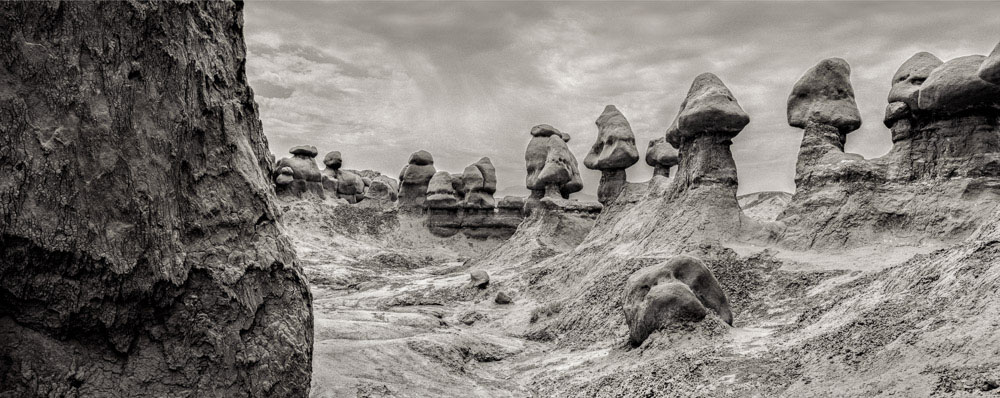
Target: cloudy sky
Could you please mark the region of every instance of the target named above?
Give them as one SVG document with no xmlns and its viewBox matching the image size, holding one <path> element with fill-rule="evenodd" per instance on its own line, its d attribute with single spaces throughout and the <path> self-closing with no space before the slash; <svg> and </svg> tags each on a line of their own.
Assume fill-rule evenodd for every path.
<svg viewBox="0 0 1000 398">
<path fill-rule="evenodd" d="M 733 152 L 739 171 L 741 193 L 769 190 L 793 191 L 794 164 L 802 132 L 785 123 L 786 98 L 796 80 L 810 67 L 826 57 L 844 57 L 852 67 L 852 80 L 863 119 L 862 128 L 848 136 L 847 151 L 878 157 L 891 148 L 888 130 L 881 123 L 891 76 L 902 62 L 917 51 L 930 51 L 945 60 L 968 54 L 988 54 L 1000 39 L 1000 3 L 913 3 L 893 2 L 783 3 L 415 2 L 249 2 L 245 9 L 245 30 L 248 47 L 247 69 L 273 153 L 282 158 L 293 145 L 315 144 L 321 152 L 342 151 L 346 168 L 378 170 L 395 178 L 411 153 L 422 148 L 433 153 L 437 169 L 457 172 L 486 155 L 498 168 L 498 186 L 523 189 L 525 170 L 523 156 L 531 127 L 545 122 L 573 135 L 570 147 L 581 161 L 598 134 L 594 123 L 606 104 L 615 104 L 630 121 L 642 154 L 649 140 L 664 135 L 695 75 L 713 71 L 728 85 L 752 121 L 734 141 Z M 642 160 L 629 170 L 629 181 L 644 181 L 653 171 Z M 595 192 L 600 173 L 581 166 L 588 194 Z"/>
</svg>

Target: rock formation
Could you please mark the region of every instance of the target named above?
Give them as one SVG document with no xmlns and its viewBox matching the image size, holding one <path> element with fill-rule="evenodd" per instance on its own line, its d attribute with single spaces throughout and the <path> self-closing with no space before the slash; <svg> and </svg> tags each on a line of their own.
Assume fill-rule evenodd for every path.
<svg viewBox="0 0 1000 398">
<path fill-rule="evenodd" d="M 420 209 L 424 207 L 424 201 L 427 194 L 428 184 L 436 172 L 432 155 L 425 151 L 421 150 L 412 154 L 409 159 L 408 164 L 401 170 L 399 179 L 400 185 L 398 197 L 399 206 L 404 209 Z"/>
<path fill-rule="evenodd" d="M 596 122 L 598 129 L 598 138 L 585 158 L 584 163 L 587 168 L 594 170 L 600 170 L 602 174 L 598 191 L 598 200 L 605 205 L 617 198 L 626 183 L 626 169 L 637 162 L 639 157 L 635 144 L 635 138 L 630 126 L 623 114 L 613 105 L 608 104 Z"/>
<path fill-rule="evenodd" d="M 456 234 L 462 228 L 462 214 L 460 210 L 460 203 L 452 183 L 454 177 L 446 171 L 437 171 L 429 181 L 426 198 L 423 205 L 427 207 L 427 226 L 435 235 L 447 237 Z"/>
<path fill-rule="evenodd" d="M 982 64 L 978 72 L 980 78 L 989 82 L 1000 85 L 1000 42 L 998 44 L 986 60 Z"/>
<path fill-rule="evenodd" d="M 630 276 L 625 287 L 623 301 L 623 310 L 630 333 L 629 341 L 632 346 L 640 346 L 652 332 L 674 323 L 700 321 L 708 315 L 709 310 L 713 311 L 725 322 L 732 326 L 733 320 L 728 299 L 718 281 L 701 260 L 693 257 L 681 255 L 659 264 L 640 269 Z"/>
<path fill-rule="evenodd" d="M 532 138 L 529 142 L 525 156 L 527 169 L 526 186 L 532 193 L 531 197 L 538 200 L 546 196 L 567 198 L 571 193 L 580 191 L 582 187 L 577 160 L 566 144 L 569 140 L 569 136 L 548 125 L 539 125 L 532 128 L 531 132 Z"/>
<path fill-rule="evenodd" d="M 808 185 L 813 173 L 824 173 L 834 165 L 861 159 L 859 155 L 848 155 L 843 152 L 847 134 L 859 128 L 861 124 L 860 113 L 855 102 L 853 89 L 850 82 L 850 66 L 841 58 L 824 59 L 804 74 L 793 87 L 787 103 L 788 125 L 805 129 L 797 165 L 796 185 Z"/>
<path fill-rule="evenodd" d="M 712 185 L 727 192 L 711 196 L 725 197 L 726 204 L 719 204 L 720 208 L 739 209 L 734 195 L 737 184 L 736 168 L 730 148 L 733 139 L 749 122 L 749 117 L 742 109 L 730 91 L 718 77 L 709 72 L 696 77 L 671 128 L 665 138 L 666 142 L 676 145 L 679 150 L 680 163 L 674 185 L 675 196 L 703 185 Z M 719 198 L 704 198 L 715 202 Z"/>
<path fill-rule="evenodd" d="M 789 206 L 777 219 L 788 228 L 781 235 L 783 244 L 798 247 L 832 247 L 892 241 L 908 242 L 914 238 L 947 241 L 963 238 L 983 222 L 995 205 L 992 199 L 1000 185 L 1000 124 L 998 106 L 1000 88 L 979 79 L 978 72 L 985 56 L 967 56 L 944 62 L 929 53 L 918 53 L 905 62 L 894 75 L 884 122 L 892 131 L 893 149 L 883 158 L 867 160 L 858 155 L 846 154 L 838 143 L 842 132 L 836 127 L 813 124 L 806 128 L 796 172 L 797 190 Z"/>
<path fill-rule="evenodd" d="M 3 56 L 0 98 L 0 232 L 0 396 L 305 396 L 309 395 L 313 331 L 311 297 L 290 241 L 278 226 L 279 211 L 269 178 L 290 175 L 272 172 L 274 166 L 246 78 L 241 5 L 228 2 L 86 2 L 40 3 L 0 4 L 0 52 Z M 304 155 L 284 164 L 297 181 L 320 182 Z"/>
<path fill-rule="evenodd" d="M 670 177 L 670 168 L 678 164 L 679 160 L 677 150 L 666 141 L 665 136 L 649 141 L 645 158 L 647 165 L 654 167 L 654 176 Z"/>
<path fill-rule="evenodd" d="M 279 196 L 287 196 L 297 198 L 307 197 L 324 198 L 322 175 L 315 161 L 318 152 L 314 146 L 295 146 L 289 150 L 293 157 L 280 159 L 274 168 L 280 172 L 273 175 L 276 186 L 276 191 Z M 278 184 L 278 178 L 286 174 L 278 174 L 288 168 L 292 169 L 292 181 L 287 184 Z"/>
<path fill-rule="evenodd" d="M 492 195 L 496 192 L 496 187 L 497 181 L 495 168 L 488 157 L 484 157 L 475 163 L 465 168 L 461 178 L 462 182 L 462 191 L 465 192 L 463 206 L 467 208 L 478 209 L 488 209 L 492 210 L 495 206 L 495 200 Z"/>
<path fill-rule="evenodd" d="M 328 197 L 339 198 L 343 199 L 352 204 L 363 201 L 366 188 L 371 182 L 370 178 L 366 184 L 365 179 L 354 172 L 341 169 L 343 163 L 342 154 L 338 151 L 333 151 L 326 154 L 324 158 L 324 164 L 326 167 L 322 172 L 323 182 L 323 186 Z"/>
</svg>

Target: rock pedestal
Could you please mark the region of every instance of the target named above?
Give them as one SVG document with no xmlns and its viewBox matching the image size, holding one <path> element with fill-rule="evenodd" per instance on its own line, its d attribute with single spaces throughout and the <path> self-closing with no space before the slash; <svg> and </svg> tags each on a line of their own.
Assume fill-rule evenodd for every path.
<svg viewBox="0 0 1000 398">
<path fill-rule="evenodd" d="M 618 197 L 627 181 L 625 169 L 634 164 L 638 161 L 638 152 L 635 145 L 635 139 L 628 121 L 614 105 L 607 105 L 603 112 L 596 122 L 598 129 L 598 138 L 585 158 L 584 163 L 587 168 L 602 171 L 602 176 L 598 190 L 598 199 L 602 204 L 606 205 Z"/>
<path fill-rule="evenodd" d="M 401 170 L 399 179 L 400 185 L 398 197 L 399 207 L 404 210 L 421 210 L 424 206 L 424 201 L 427 194 L 428 184 L 436 171 L 433 165 L 433 158 L 430 153 L 421 150 L 412 154 L 407 165 Z"/>
</svg>

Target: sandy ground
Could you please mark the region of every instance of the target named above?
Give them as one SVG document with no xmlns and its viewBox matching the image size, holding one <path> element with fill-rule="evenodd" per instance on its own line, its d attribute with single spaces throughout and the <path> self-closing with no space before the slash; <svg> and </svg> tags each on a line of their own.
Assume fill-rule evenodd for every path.
<svg viewBox="0 0 1000 398">
<path fill-rule="evenodd" d="M 292 206 L 285 222 L 310 280 L 314 297 L 315 337 L 312 397 L 697 396 L 975 396 L 997 392 L 1000 376 L 990 359 L 1000 355 L 996 321 L 983 318 L 1000 307 L 995 300 L 972 307 L 910 297 L 913 287 L 895 288 L 892 281 L 922 282 L 938 263 L 963 263 L 939 246 L 868 247 L 832 253 L 775 249 L 751 242 L 728 242 L 723 248 L 739 264 L 719 275 L 734 302 L 735 327 L 729 327 L 716 318 L 656 333 L 638 349 L 627 346 L 625 324 L 614 321 L 578 337 L 581 326 L 570 303 L 580 285 L 554 271 L 575 255 L 564 242 L 519 242 L 513 249 L 495 241 L 433 237 L 422 226 L 420 218 L 401 216 L 377 233 L 344 234 L 342 220 L 320 221 L 326 209 Z M 522 258 L 504 267 L 490 262 L 491 283 L 487 289 L 470 288 L 468 271 L 484 264 L 478 258 Z M 962 343 L 975 334 L 987 339 L 972 352 Z M 513 298 L 513 304 L 495 304 L 494 299 L 501 290 Z M 933 289 L 955 296 L 947 285 Z M 988 283 L 975 289 L 998 289 Z M 543 251 L 541 260 L 528 260 Z M 933 362 L 920 355 L 935 355 Z M 552 280 L 565 280 L 565 288 Z"/>
</svg>

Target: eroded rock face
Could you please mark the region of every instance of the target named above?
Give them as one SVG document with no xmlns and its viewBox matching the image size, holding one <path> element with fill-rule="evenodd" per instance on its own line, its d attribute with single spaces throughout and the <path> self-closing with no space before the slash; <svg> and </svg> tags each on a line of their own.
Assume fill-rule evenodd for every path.
<svg viewBox="0 0 1000 398">
<path fill-rule="evenodd" d="M 854 93 L 850 80 L 850 67 L 845 60 L 838 58 L 830 58 L 822 61 L 805 73 L 794 86 L 787 103 L 787 115 L 789 125 L 800 128 L 807 128 L 811 123 L 837 128 L 842 136 L 861 127 L 861 117 L 854 98 Z"/>
<path fill-rule="evenodd" d="M 992 52 L 980 67 L 978 74 L 982 79 L 992 83 L 1000 85 L 1000 44 L 999 42 Z"/>
<path fill-rule="evenodd" d="M 587 168 L 602 171 L 602 176 L 598 190 L 598 200 L 603 204 L 607 204 L 617 198 L 626 183 L 626 176 L 625 169 L 634 164 L 638 161 L 638 152 L 636 148 L 634 135 L 628 122 L 624 116 L 614 105 L 607 105 L 603 112 L 596 121 L 598 129 L 598 138 L 585 158 L 584 163 Z"/>
<path fill-rule="evenodd" d="M 652 332 L 674 323 L 702 321 L 712 310 L 725 322 L 732 326 L 733 320 L 728 299 L 718 281 L 702 261 L 694 257 L 681 255 L 659 264 L 640 269 L 630 276 L 624 290 L 623 309 L 630 333 L 629 342 L 634 346 L 640 346 Z"/>
<path fill-rule="evenodd" d="M 0 53 L 4 54 L 0 108 L 0 198 L 0 384 L 0 396 L 308 396 L 313 338 L 311 297 L 290 242 L 277 227 L 278 211 L 271 183 L 273 162 L 245 76 L 241 7 L 229 2 L 161 3 L 6 3 L 0 6 Z"/>
<path fill-rule="evenodd" d="M 427 194 L 428 184 L 436 171 L 433 165 L 433 158 L 429 152 L 421 150 L 412 154 L 407 165 L 401 170 L 399 179 L 400 183 L 400 188 L 398 196 L 399 206 L 402 208 L 422 208 Z"/>
<path fill-rule="evenodd" d="M 532 138 L 529 142 L 525 156 L 527 170 L 526 185 L 528 189 L 532 191 L 532 198 L 537 199 L 544 197 L 559 197 L 568 198 L 570 194 L 580 191 L 583 187 L 579 172 L 577 160 L 566 144 L 569 140 L 569 136 L 548 125 L 539 125 L 534 127 L 531 132 Z"/>
<path fill-rule="evenodd" d="M 649 141 L 645 157 L 647 165 L 654 167 L 654 176 L 670 177 L 670 168 L 679 163 L 678 152 L 662 137 Z"/>
<path fill-rule="evenodd" d="M 987 58 L 980 55 L 971 55 L 950 60 L 933 70 L 919 90 L 919 109 L 923 111 L 941 114 L 953 114 L 971 109 L 1000 108 L 1000 86 L 987 82 L 979 77 L 979 69 Z"/>
</svg>

